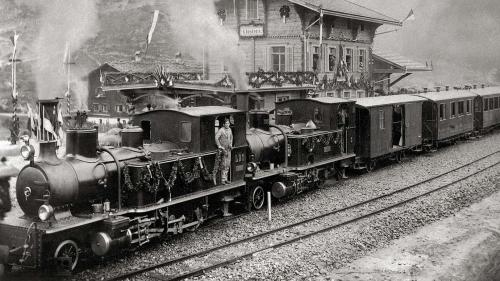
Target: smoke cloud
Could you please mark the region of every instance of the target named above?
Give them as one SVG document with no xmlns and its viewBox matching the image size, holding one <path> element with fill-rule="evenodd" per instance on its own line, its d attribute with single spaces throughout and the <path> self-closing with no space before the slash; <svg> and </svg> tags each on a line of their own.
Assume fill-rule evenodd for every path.
<svg viewBox="0 0 500 281">
<path fill-rule="evenodd" d="M 244 68 L 239 64 L 246 55 L 238 49 L 238 41 L 239 37 L 236 31 L 220 24 L 216 11 L 214 0 L 167 0 L 164 6 L 168 16 L 169 23 L 174 38 L 178 43 L 179 48 L 194 57 L 200 61 L 203 59 L 203 51 L 208 50 L 212 58 L 220 59 L 222 69 L 222 63 L 227 66 L 231 76 L 235 79 L 236 87 L 241 90 L 245 90 L 248 86 L 245 77 Z"/>
<path fill-rule="evenodd" d="M 416 73 L 405 79 L 399 85 L 405 86 L 415 85 L 421 87 L 439 85 L 462 85 L 466 83 L 498 83 L 500 79 L 498 68 L 500 64 L 500 57 L 498 53 L 500 46 L 500 17 L 500 7 L 497 0 L 470 1 L 466 0 L 442 0 L 438 1 L 430 0 L 353 0 L 358 3 L 397 19 L 403 20 L 411 9 L 415 11 L 416 21 L 407 21 L 399 31 L 376 36 L 375 41 L 376 49 L 395 52 L 418 61 L 423 62 L 432 60 L 434 68 L 432 73 L 420 74 Z M 382 26 L 378 32 L 395 28 L 390 26 Z"/>
<path fill-rule="evenodd" d="M 38 59 L 33 71 L 36 77 L 38 97 L 41 99 L 49 99 L 59 97 L 64 97 L 67 85 L 67 66 L 64 61 L 65 55 L 66 45 L 69 44 L 72 57 L 71 62 L 74 62 L 74 53 L 89 39 L 97 35 L 98 29 L 98 17 L 97 0 L 40 0 L 29 4 L 39 7 L 41 13 L 38 37 L 35 43 L 35 52 Z M 71 65 L 71 90 L 72 99 L 79 108 L 86 107 L 87 95 L 87 83 L 84 78 L 88 73 L 89 69 L 82 69 L 77 65 Z"/>
</svg>

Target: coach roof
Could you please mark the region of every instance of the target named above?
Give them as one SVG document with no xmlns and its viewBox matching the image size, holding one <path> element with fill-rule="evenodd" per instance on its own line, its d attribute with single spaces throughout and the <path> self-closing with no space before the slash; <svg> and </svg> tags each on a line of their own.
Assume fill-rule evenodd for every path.
<svg viewBox="0 0 500 281">
<path fill-rule="evenodd" d="M 474 89 L 470 91 L 477 94 L 480 96 L 485 96 L 496 95 L 500 94 L 500 88 L 499 86 L 495 86 L 493 87 L 488 87 L 486 88 Z"/>
<path fill-rule="evenodd" d="M 435 92 L 421 93 L 416 95 L 433 101 L 441 101 L 458 99 L 465 98 L 473 98 L 477 96 L 477 95 L 474 91 L 470 90 L 455 90 L 451 91 L 445 91 Z"/>
<path fill-rule="evenodd" d="M 387 105 L 400 104 L 418 102 L 424 102 L 426 99 L 413 95 L 402 94 L 404 95 L 397 95 L 381 96 L 375 97 L 359 98 L 353 99 L 357 105 L 368 108 L 370 107 L 374 107 Z"/>
</svg>

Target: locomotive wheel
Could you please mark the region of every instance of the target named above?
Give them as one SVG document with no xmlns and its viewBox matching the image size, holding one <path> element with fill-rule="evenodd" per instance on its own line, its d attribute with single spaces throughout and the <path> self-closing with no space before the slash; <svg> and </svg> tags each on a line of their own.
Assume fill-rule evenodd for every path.
<svg viewBox="0 0 500 281">
<path fill-rule="evenodd" d="M 265 194 L 264 189 L 260 186 L 255 186 L 257 187 L 253 187 L 250 194 L 250 203 L 252 208 L 256 210 L 260 210 L 263 206 L 265 201 Z"/>
<path fill-rule="evenodd" d="M 73 271 L 76 267 L 78 263 L 79 259 L 79 249 L 76 243 L 72 240 L 65 240 L 59 244 L 54 253 L 54 257 L 56 260 L 57 269 Z M 60 261 L 59 259 L 68 259 L 69 262 Z"/>
<path fill-rule="evenodd" d="M 397 163 L 401 163 L 402 162 L 403 154 L 402 152 L 397 152 L 399 153 L 396 153 L 395 159 Z"/>
<path fill-rule="evenodd" d="M 370 162 L 366 164 L 366 170 L 369 174 L 371 172 L 375 169 L 376 165 L 376 161 L 374 160 L 370 160 L 372 161 L 368 161 Z"/>
</svg>

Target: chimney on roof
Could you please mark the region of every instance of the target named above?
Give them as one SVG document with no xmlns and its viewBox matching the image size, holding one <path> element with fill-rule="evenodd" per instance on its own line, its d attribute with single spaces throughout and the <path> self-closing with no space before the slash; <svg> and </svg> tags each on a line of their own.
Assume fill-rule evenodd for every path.
<svg viewBox="0 0 500 281">
<path fill-rule="evenodd" d="M 464 85 L 464 89 L 466 90 L 470 90 L 472 87 L 469 85 Z"/>
<path fill-rule="evenodd" d="M 424 87 L 423 90 L 424 93 L 427 93 L 428 92 L 428 88 Z"/>
<path fill-rule="evenodd" d="M 449 91 L 450 90 L 450 86 L 445 86 L 445 91 Z"/>
<path fill-rule="evenodd" d="M 441 87 L 437 86 L 436 88 L 435 86 L 436 92 L 440 92 Z"/>
<path fill-rule="evenodd" d="M 473 89 L 477 89 L 477 85 L 475 83 L 473 86 Z"/>
<path fill-rule="evenodd" d="M 485 84 L 481 84 L 481 88 L 485 89 L 483 88 L 485 88 Z"/>
</svg>

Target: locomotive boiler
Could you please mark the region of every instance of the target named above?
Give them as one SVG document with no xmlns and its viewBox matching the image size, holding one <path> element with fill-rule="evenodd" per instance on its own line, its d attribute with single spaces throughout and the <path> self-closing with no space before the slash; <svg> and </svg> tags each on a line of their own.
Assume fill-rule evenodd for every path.
<svg viewBox="0 0 500 281">
<path fill-rule="evenodd" d="M 89 208 L 92 203 L 101 203 L 107 200 L 111 202 L 119 202 L 120 193 L 117 189 L 119 178 L 119 167 L 123 165 L 123 161 L 143 156 L 140 152 L 118 150 L 113 152 L 105 148 L 98 148 L 98 137 L 96 128 L 88 128 L 68 129 L 66 139 L 66 156 L 60 160 L 56 154 L 57 142 L 54 128 L 46 128 L 52 124 L 57 124 L 57 101 L 40 101 L 41 120 L 49 120 L 42 123 L 39 130 L 40 150 L 37 162 L 31 159 L 30 164 L 26 166 L 20 171 L 16 185 L 16 193 L 19 205 L 25 214 L 29 216 L 38 216 L 43 221 L 47 220 L 59 210 L 67 209 L 71 207 L 71 211 L 78 212 Z M 24 149 L 26 158 L 32 157 L 32 146 Z"/>
</svg>

